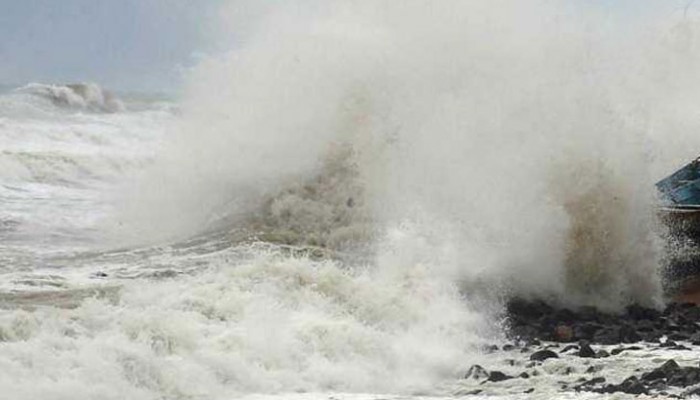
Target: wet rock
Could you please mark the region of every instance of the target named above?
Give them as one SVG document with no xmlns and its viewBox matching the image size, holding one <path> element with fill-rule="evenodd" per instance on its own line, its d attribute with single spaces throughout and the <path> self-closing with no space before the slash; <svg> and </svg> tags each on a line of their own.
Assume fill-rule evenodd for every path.
<svg viewBox="0 0 700 400">
<path fill-rule="evenodd" d="M 494 382 L 498 382 L 508 380 L 514 378 L 511 376 L 507 375 L 502 372 L 498 371 L 493 371 L 489 374 L 488 381 Z"/>
<path fill-rule="evenodd" d="M 620 340 L 625 343 L 636 343 L 642 340 L 642 338 L 636 331 L 633 327 L 629 326 L 624 326 L 619 329 Z"/>
<path fill-rule="evenodd" d="M 688 389 L 681 393 L 680 399 L 681 398 L 686 398 L 696 396 L 700 396 L 700 386 Z"/>
<path fill-rule="evenodd" d="M 519 338 L 537 338 L 542 336 L 537 328 L 533 326 L 529 325 L 516 325 L 510 328 L 510 333 L 512 337 Z"/>
<path fill-rule="evenodd" d="M 655 331 L 654 323 L 650 320 L 643 320 L 641 321 L 637 321 L 635 324 L 635 330 L 640 333 L 647 333 Z"/>
<path fill-rule="evenodd" d="M 691 350 L 691 349 L 683 345 L 679 344 L 675 346 L 668 348 L 671 350 Z"/>
<path fill-rule="evenodd" d="M 641 394 L 648 394 L 648 390 L 645 385 L 634 376 L 630 376 L 621 383 L 618 387 L 618 391 L 621 391 L 625 393 L 638 395 Z"/>
<path fill-rule="evenodd" d="M 592 365 L 588 367 L 585 372 L 588 373 L 593 373 L 601 371 L 604 368 L 603 365 Z"/>
<path fill-rule="evenodd" d="M 668 335 L 668 339 L 675 341 L 687 341 L 689 340 L 691 336 L 689 333 L 683 332 L 676 332 Z"/>
<path fill-rule="evenodd" d="M 577 324 L 574 328 L 574 335 L 576 339 L 581 340 L 592 340 L 597 332 L 603 328 L 603 326 L 597 323 L 593 322 L 588 322 L 581 324 Z"/>
<path fill-rule="evenodd" d="M 530 376 L 527 372 L 523 372 L 518 376 L 521 378 L 525 379 L 529 379 L 530 377 Z"/>
<path fill-rule="evenodd" d="M 597 385 L 604 383 L 605 383 L 606 379 L 603 377 L 596 377 L 589 380 L 584 380 L 584 382 L 579 385 L 575 386 L 574 389 L 578 391 L 585 390 L 590 390 Z"/>
<path fill-rule="evenodd" d="M 611 355 L 617 355 L 624 351 L 626 349 L 623 347 L 619 347 L 612 349 L 610 352 Z"/>
<path fill-rule="evenodd" d="M 592 358 L 596 357 L 596 354 L 589 344 L 585 343 L 580 346 L 580 349 L 578 353 L 578 356 L 584 358 Z"/>
<path fill-rule="evenodd" d="M 468 379 L 481 380 L 489 378 L 490 375 L 488 371 L 484 368 L 479 365 L 474 365 L 469 368 L 469 369 L 466 374 L 465 373 L 464 379 Z"/>
<path fill-rule="evenodd" d="M 619 327 L 607 327 L 599 331 L 594 335 L 593 340 L 594 342 L 606 345 L 610 345 L 620 343 L 621 339 Z"/>
<path fill-rule="evenodd" d="M 560 352 L 560 353 L 564 353 L 571 350 L 578 350 L 579 348 L 579 346 L 575 345 L 568 345 L 565 347 Z"/>
<path fill-rule="evenodd" d="M 530 388 L 522 392 L 526 394 L 532 393 L 536 390 L 534 388 Z"/>
<path fill-rule="evenodd" d="M 630 376 L 618 385 L 614 385 L 610 384 L 600 388 L 595 388 L 590 390 L 599 393 L 611 393 L 620 392 L 637 395 L 642 394 L 648 394 L 649 392 L 647 387 L 640 381 L 634 376 Z"/>
<path fill-rule="evenodd" d="M 606 358 L 610 356 L 610 355 L 606 350 L 602 349 L 601 349 L 596 352 L 596 358 Z"/>
<path fill-rule="evenodd" d="M 550 358 L 558 358 L 558 355 L 554 352 L 550 350 L 541 350 L 536 352 L 535 352 L 530 356 L 530 360 L 535 361 L 543 361 Z"/>
<path fill-rule="evenodd" d="M 657 310 L 646 308 L 635 304 L 627 307 L 626 310 L 626 314 L 630 319 L 635 320 L 652 320 L 657 318 L 662 314 Z"/>
<path fill-rule="evenodd" d="M 626 347 L 618 347 L 614 349 L 611 350 L 611 355 L 617 355 L 625 351 L 642 350 L 642 348 L 638 346 L 630 346 Z"/>
<path fill-rule="evenodd" d="M 684 387 L 700 383 L 700 369 L 693 367 L 684 367 L 676 371 L 668 378 L 667 383 L 670 386 Z"/>
<path fill-rule="evenodd" d="M 680 370 L 680 366 L 673 360 L 668 360 L 663 364 L 659 367 L 649 372 L 642 375 L 642 380 L 647 381 L 651 381 L 659 379 L 667 379 Z"/>
<path fill-rule="evenodd" d="M 603 344 L 608 345 L 624 343 L 635 343 L 640 341 L 657 342 L 666 334 L 671 342 L 688 341 L 700 346 L 700 307 L 680 304 L 670 304 L 662 311 L 635 305 L 627 307 L 623 313 L 615 315 L 600 312 L 590 307 L 583 307 L 575 311 L 554 308 L 541 302 L 528 302 L 516 299 L 511 301 L 508 306 L 509 336 L 526 341 L 539 338 L 557 342 L 566 342 L 585 340 L 592 344 Z M 667 343 L 665 347 L 671 348 L 677 344 Z"/>
<path fill-rule="evenodd" d="M 693 345 L 700 345 L 700 332 L 696 333 L 694 333 L 689 339 L 690 343 Z"/>
<path fill-rule="evenodd" d="M 545 315 L 551 314 L 553 310 L 552 307 L 541 301 L 527 301 L 520 299 L 514 299 L 509 302 L 508 307 L 508 314 L 529 320 L 537 319 Z"/>
<path fill-rule="evenodd" d="M 510 351 L 514 349 L 515 347 L 515 346 L 511 344 L 507 344 L 502 347 L 503 352 L 504 351 Z"/>
</svg>

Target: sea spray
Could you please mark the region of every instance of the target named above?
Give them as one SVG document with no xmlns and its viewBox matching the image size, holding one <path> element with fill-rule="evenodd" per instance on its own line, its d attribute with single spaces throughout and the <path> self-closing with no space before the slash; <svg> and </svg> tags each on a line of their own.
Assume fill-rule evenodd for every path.
<svg viewBox="0 0 700 400">
<path fill-rule="evenodd" d="M 541 375 L 494 384 L 460 379 L 473 363 L 517 376 L 531 355 L 507 350 L 499 328 L 502 300 L 512 296 L 536 298 L 573 307 L 590 304 L 616 310 L 631 302 L 657 303 L 660 295 L 653 182 L 697 154 L 698 25 L 692 15 L 659 27 L 619 29 L 602 16 L 584 14 L 584 7 L 542 1 L 434 2 L 409 0 L 404 2 L 317 1 L 294 3 L 231 2 L 221 10 L 236 36 L 230 52 L 205 59 L 191 74 L 181 113 L 137 112 L 128 104 L 123 113 L 106 114 L 89 109 L 57 107 L 43 96 L 18 92 L 1 98 L 0 135 L 15 148 L 4 148 L 2 237 L 3 287 L 0 321 L 0 389 L 18 399 L 53 398 L 90 399 L 231 398 L 248 393 L 326 392 L 375 393 L 354 398 L 383 398 L 420 393 L 455 395 L 455 386 L 518 397 L 532 388 L 545 399 L 559 392 L 562 379 L 573 381 L 589 373 L 567 355 L 536 368 Z M 610 382 L 621 382 L 631 370 L 671 353 L 655 348 L 637 358 L 625 355 L 598 360 Z M 111 250 L 92 221 L 100 216 L 130 245 Z M 100 201 L 104 189 L 119 180 L 116 215 Z M 70 168 L 59 168 L 51 152 L 59 152 Z M 161 151 L 153 168 L 144 168 L 156 148 Z M 482 350 L 494 342 L 501 350 L 488 356 Z M 88 239 L 95 242 L 91 252 L 80 251 Z M 131 179 L 134 169 L 144 169 L 139 179 Z"/>
<path fill-rule="evenodd" d="M 648 63 L 655 48 L 631 49 L 629 35 L 615 36 L 614 29 L 588 30 L 597 17 L 577 15 L 578 9 L 543 2 L 525 3 L 502 1 L 486 4 L 452 2 L 436 5 L 414 0 L 399 7 L 386 2 L 358 4 L 340 1 L 298 8 L 279 5 L 240 36 L 247 39 L 228 54 L 205 61 L 192 72 L 182 120 L 159 166 L 161 173 L 147 174 L 135 209 L 146 236 L 187 236 L 193 232 L 227 226 L 259 232 L 264 237 L 299 244 L 334 246 L 334 228 L 353 231 L 354 222 L 360 227 L 350 237 L 365 249 L 394 227 L 409 223 L 433 243 L 452 242 L 454 258 L 441 264 L 469 290 L 477 282 L 514 295 L 537 296 L 573 305 L 590 303 L 615 308 L 631 301 L 652 304 L 659 301 L 658 254 L 654 216 L 653 163 L 649 119 L 653 112 L 638 94 L 649 72 L 637 64 Z M 324 185 L 324 201 L 305 199 L 295 187 L 313 191 L 336 148 L 346 148 L 344 171 L 353 176 Z M 234 13 L 246 8 L 241 2 L 228 11 Z M 363 212 L 349 209 L 356 203 Z"/>
</svg>

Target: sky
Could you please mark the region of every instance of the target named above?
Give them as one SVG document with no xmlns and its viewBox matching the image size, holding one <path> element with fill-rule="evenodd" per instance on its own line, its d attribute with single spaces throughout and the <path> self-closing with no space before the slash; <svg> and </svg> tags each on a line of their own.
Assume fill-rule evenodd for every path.
<svg viewBox="0 0 700 400">
<path fill-rule="evenodd" d="M 48 82 L 55 83 L 81 81 L 97 82 L 116 90 L 173 91 L 180 83 L 184 70 L 196 63 L 198 55 L 212 51 L 211 26 L 219 23 L 215 16 L 223 0 L 0 0 L 0 84 L 23 84 L 29 82 Z M 675 12 L 693 1 L 675 0 L 568 0 L 602 10 L 623 23 L 652 15 Z M 692 6 L 700 9 L 700 1 Z"/>
<path fill-rule="evenodd" d="M 41 82 L 95 81 L 123 90 L 166 90 L 178 84 L 183 69 L 194 63 L 197 52 L 207 50 L 206 28 L 211 22 L 220 0 L 0 0 L 0 84 L 20 84 L 32 81 Z"/>
</svg>

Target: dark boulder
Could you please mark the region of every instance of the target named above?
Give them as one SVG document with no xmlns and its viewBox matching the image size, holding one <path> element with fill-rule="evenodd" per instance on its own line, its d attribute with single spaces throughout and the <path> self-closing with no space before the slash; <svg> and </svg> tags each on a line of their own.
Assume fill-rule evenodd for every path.
<svg viewBox="0 0 700 400">
<path fill-rule="evenodd" d="M 498 371 L 493 371 L 489 374 L 488 381 L 497 382 L 508 380 L 514 378 L 511 376 L 507 375 L 502 372 Z"/>
<path fill-rule="evenodd" d="M 659 379 L 668 379 L 680 370 L 680 366 L 673 360 L 668 360 L 663 364 L 659 367 L 649 372 L 642 375 L 642 380 L 647 381 L 651 381 Z"/>
<path fill-rule="evenodd" d="M 558 358 L 558 355 L 554 352 L 550 350 L 541 350 L 536 352 L 535 352 L 530 356 L 530 360 L 535 361 L 543 361 L 550 358 Z"/>
<path fill-rule="evenodd" d="M 594 358 L 596 355 L 595 351 L 593 350 L 589 344 L 585 343 L 580 346 L 580 349 L 578 353 L 578 356 L 584 358 Z"/>
<path fill-rule="evenodd" d="M 668 378 L 667 382 L 669 386 L 684 387 L 694 385 L 700 382 L 700 369 L 693 367 L 684 367 L 676 371 Z"/>
<path fill-rule="evenodd" d="M 625 393 L 637 395 L 642 394 L 648 394 L 648 390 L 645 385 L 634 376 L 631 376 L 626 379 L 618 386 L 619 390 Z"/>
</svg>

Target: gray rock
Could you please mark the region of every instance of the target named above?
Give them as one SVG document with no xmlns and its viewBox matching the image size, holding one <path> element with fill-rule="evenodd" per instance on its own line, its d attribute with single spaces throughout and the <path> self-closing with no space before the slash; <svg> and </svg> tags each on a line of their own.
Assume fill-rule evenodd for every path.
<svg viewBox="0 0 700 400">
<path fill-rule="evenodd" d="M 489 378 L 489 372 L 484 368 L 479 365 L 474 365 L 469 368 L 469 369 L 466 374 L 465 373 L 464 379 L 468 379 L 481 380 Z"/>
<path fill-rule="evenodd" d="M 541 350 L 536 352 L 535 352 L 530 356 L 530 360 L 535 361 L 543 361 L 550 358 L 559 358 L 557 354 L 554 352 L 550 350 Z"/>
</svg>

